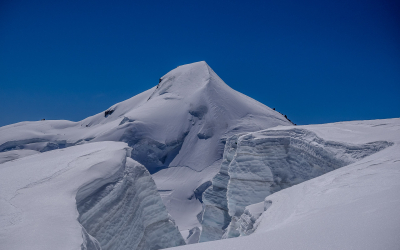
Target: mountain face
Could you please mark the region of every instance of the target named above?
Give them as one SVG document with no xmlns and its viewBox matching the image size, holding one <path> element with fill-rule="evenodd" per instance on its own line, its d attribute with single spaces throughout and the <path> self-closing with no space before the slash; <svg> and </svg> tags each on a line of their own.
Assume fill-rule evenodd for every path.
<svg viewBox="0 0 400 250">
<path fill-rule="evenodd" d="M 183 232 L 189 235 L 189 230 L 200 226 L 196 216 L 202 211 L 201 194 L 207 187 L 214 175 L 218 172 L 227 138 L 238 133 L 255 131 L 281 125 L 293 125 L 283 115 L 227 86 L 204 61 L 181 66 L 161 77 L 158 85 L 132 98 L 112 106 L 105 111 L 78 122 L 56 121 L 23 122 L 0 128 L 0 153 L 12 150 L 21 152 L 25 150 L 43 152 L 83 144 L 102 141 L 125 141 L 132 149 L 131 158 L 144 165 L 153 176 L 167 209 Z"/>
<path fill-rule="evenodd" d="M 88 142 L 101 141 L 122 141 L 133 147 L 132 158 L 136 159 L 143 164 L 153 173 L 167 167 L 185 166 L 197 171 L 201 171 L 222 157 L 224 138 L 242 131 L 254 131 L 280 125 L 290 125 L 291 123 L 279 113 L 252 99 L 233 90 L 220 79 L 204 61 L 192 64 L 181 66 L 162 77 L 157 86 L 118 104 L 114 105 L 105 111 L 79 122 L 57 121 L 24 122 L 7 126 L 1 128 L 0 152 L 16 149 L 30 149 L 42 152 Z"/>
</svg>

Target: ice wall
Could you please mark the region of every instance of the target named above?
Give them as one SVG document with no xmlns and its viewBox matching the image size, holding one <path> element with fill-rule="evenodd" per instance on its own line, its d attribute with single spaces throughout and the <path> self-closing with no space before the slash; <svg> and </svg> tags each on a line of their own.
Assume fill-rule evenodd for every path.
<svg viewBox="0 0 400 250">
<path fill-rule="evenodd" d="M 131 159 L 127 157 L 126 167 L 121 177 L 116 181 L 104 185 L 86 197 L 77 202 L 77 207 L 80 215 L 79 220 L 85 229 L 87 233 L 97 239 L 101 246 L 102 250 L 144 249 L 149 250 L 167 248 L 186 244 L 183 239 L 176 226 L 169 216 L 157 191 L 156 186 L 151 176 L 145 167 Z"/>
<path fill-rule="evenodd" d="M 245 212 L 245 207 L 263 201 L 265 197 L 280 190 L 308 180 L 349 164 L 377 152 L 391 145 L 388 141 L 380 141 L 358 145 L 349 144 L 331 141 L 326 141 L 307 129 L 292 128 L 277 130 L 267 130 L 231 137 L 226 144 L 223 163 L 220 171 L 213 180 L 212 186 L 206 190 L 203 197 L 204 203 L 204 209 L 202 223 L 203 231 L 200 237 L 200 242 L 226 238 L 236 237 L 240 235 L 239 229 L 244 219 L 240 220 L 241 215 Z"/>
<path fill-rule="evenodd" d="M 0 164 L 0 249 L 26 250 L 56 249 L 113 250 L 158 249 L 184 245 L 184 240 L 165 208 L 159 195 L 154 181 L 146 168 L 130 158 L 131 149 L 126 143 L 118 142 L 96 142 L 30 155 Z"/>
<path fill-rule="evenodd" d="M 202 230 L 199 241 L 202 242 L 221 239 L 224 233 L 226 228 L 229 224 L 231 219 L 228 213 L 228 206 L 226 196 L 228 183 L 230 178 L 228 172 L 229 166 L 236 152 L 238 139 L 242 133 L 231 137 L 226 141 L 225 148 L 221 165 L 220 170 L 216 176 L 212 179 L 212 184 L 203 194 L 203 211 L 200 218 L 202 226 Z"/>
<path fill-rule="evenodd" d="M 239 225 L 238 230 L 240 234 L 240 236 L 246 236 L 252 234 L 257 228 L 260 222 L 258 219 L 259 219 L 263 212 L 264 212 L 272 205 L 272 201 L 271 201 L 267 199 L 263 202 L 262 202 L 250 205 L 246 207 L 243 213 L 240 217 L 237 223 Z"/>
</svg>

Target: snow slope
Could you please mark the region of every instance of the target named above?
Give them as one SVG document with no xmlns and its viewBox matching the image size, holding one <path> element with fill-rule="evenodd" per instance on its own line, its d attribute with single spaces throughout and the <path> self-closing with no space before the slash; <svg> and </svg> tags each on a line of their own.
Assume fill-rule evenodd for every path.
<svg viewBox="0 0 400 250">
<path fill-rule="evenodd" d="M 0 153 L 12 150 L 35 150 L 41 152 L 97 141 L 123 141 L 133 148 L 131 157 L 146 167 L 152 174 L 169 212 L 175 220 L 180 229 L 189 233 L 190 229 L 201 226 L 195 217 L 202 209 L 198 187 L 207 182 L 218 172 L 226 139 L 236 133 L 256 131 L 280 125 L 292 125 L 283 115 L 252 99 L 230 88 L 217 75 L 204 61 L 177 67 L 161 78 L 158 85 L 123 102 L 114 105 L 105 111 L 79 122 L 61 121 L 49 121 L 23 122 L 6 126 L 0 128 Z"/>
<path fill-rule="evenodd" d="M 207 249 L 321 249 L 397 249 L 400 245 L 400 213 L 398 209 L 400 202 L 400 119 L 346 122 L 318 125 L 298 126 L 297 128 L 309 131 L 325 141 L 338 142 L 344 145 L 364 145 L 372 142 L 383 141 L 390 142 L 389 146 L 375 153 L 364 157 L 346 166 L 337 169 L 318 177 L 279 191 L 266 197 L 264 202 L 247 206 L 239 221 L 241 234 L 247 236 L 186 246 L 178 249 L 194 250 Z M 271 129 L 267 131 L 291 131 L 292 127 L 280 127 Z M 265 130 L 261 133 L 252 133 L 261 138 L 265 136 Z"/>
<path fill-rule="evenodd" d="M 118 142 L 98 142 L 66 148 L 29 156 L 19 159 L 0 164 L 0 249 L 101 249 L 156 249 L 182 245 L 184 241 L 176 227 L 170 219 L 149 173 L 142 165 L 129 158 L 131 149 L 124 143 Z"/>
<path fill-rule="evenodd" d="M 5 162 L 10 161 L 21 158 L 31 155 L 41 153 L 35 150 L 23 149 L 21 150 L 14 150 L 2 152 L 0 154 L 0 164 L 4 163 Z"/>
</svg>

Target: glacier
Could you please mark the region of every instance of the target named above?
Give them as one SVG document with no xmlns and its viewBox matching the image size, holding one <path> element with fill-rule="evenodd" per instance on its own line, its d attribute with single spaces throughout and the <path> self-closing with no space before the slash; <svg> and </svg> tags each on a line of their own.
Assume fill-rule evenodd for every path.
<svg viewBox="0 0 400 250">
<path fill-rule="evenodd" d="M 181 250 L 247 249 L 251 250 L 272 249 L 306 249 L 311 250 L 328 249 L 388 249 L 392 250 L 397 249 L 400 244 L 400 218 L 398 210 L 400 203 L 400 118 L 391 119 L 364 121 L 343 122 L 328 124 L 297 126 L 296 129 L 303 129 L 311 132 L 312 137 L 317 137 L 329 144 L 335 142 L 347 147 L 351 146 L 350 152 L 341 150 L 334 156 L 341 161 L 354 161 L 351 163 L 314 178 L 281 190 L 267 196 L 260 202 L 246 206 L 242 214 L 237 221 L 240 236 L 216 241 L 211 241 L 180 247 L 172 249 Z M 280 127 L 254 133 L 254 139 L 258 137 L 262 139 L 271 135 L 270 131 L 287 134 L 293 129 L 289 127 Z M 368 148 L 366 155 L 356 149 L 360 148 Z"/>
<path fill-rule="evenodd" d="M 319 137 L 313 132 L 301 126 L 296 127 L 274 128 L 230 137 L 226 145 L 224 157 L 220 171 L 213 179 L 213 184 L 204 194 L 204 209 L 202 221 L 203 231 L 200 238 L 200 242 L 241 236 L 239 229 L 244 219 L 240 220 L 246 206 L 263 201 L 265 197 L 280 190 L 303 182 L 352 163 L 386 148 L 393 144 L 388 141 L 374 141 L 359 145 L 355 144 L 332 141 L 327 141 Z"/>
<path fill-rule="evenodd" d="M 102 249 L 158 249 L 181 245 L 185 243 L 175 224 L 167 212 L 157 191 L 155 184 L 146 168 L 129 157 L 131 150 L 124 142 L 97 142 L 31 155 L 15 160 L 0 164 L 0 196 L 1 200 L 0 249 L 7 249 L 41 249 L 85 249 L 89 250 Z"/>
<path fill-rule="evenodd" d="M 49 120 L 32 122 L 23 122 L 6 126 L 0 128 L 0 155 L 7 152 L 26 150 L 44 152 L 100 141 L 122 141 L 132 148 L 131 158 L 145 166 L 152 175 L 164 203 L 172 217 L 183 234 L 187 235 L 191 229 L 202 226 L 196 218 L 202 209 L 200 186 L 210 181 L 219 170 L 226 141 L 232 135 L 243 132 L 252 132 L 280 125 L 284 126 L 293 125 L 282 114 L 230 88 L 209 66 L 205 61 L 180 66 L 161 77 L 156 86 L 129 99 L 109 107 L 105 111 L 78 122 Z"/>
<path fill-rule="evenodd" d="M 399 123 L 400 119 L 342 122 L 329 124 L 296 126 L 282 114 L 232 89 L 203 61 L 180 66 L 160 78 L 157 85 L 146 91 L 79 122 L 50 120 L 12 124 L 0 128 L 0 249 L 7 249 L 75 249 L 159 249 L 189 244 L 182 249 L 264 249 L 293 249 L 345 249 L 394 249 L 398 245 L 393 236 L 399 232 L 399 217 L 394 208 L 398 206 Z"/>
</svg>

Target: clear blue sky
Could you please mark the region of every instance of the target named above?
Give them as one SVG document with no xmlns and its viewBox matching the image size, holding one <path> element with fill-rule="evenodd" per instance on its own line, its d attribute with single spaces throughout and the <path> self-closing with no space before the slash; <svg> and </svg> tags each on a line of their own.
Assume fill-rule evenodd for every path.
<svg viewBox="0 0 400 250">
<path fill-rule="evenodd" d="M 0 5 L 0 103 L 1 107 L 0 126 L 26 120 L 53 119 L 65 119 L 77 121 L 106 109 L 113 104 L 124 100 L 156 85 L 160 77 L 179 65 L 205 60 L 224 81 L 233 88 L 285 114 L 297 124 L 308 124 L 352 120 L 400 117 L 400 12 L 399 1 L 366 0 L 304 1 L 215 1 L 81 1 L 67 0 L 37 1 L 1 0 Z"/>
</svg>

